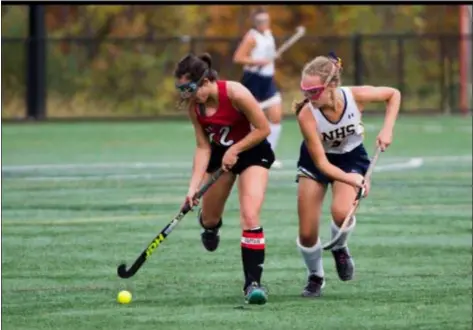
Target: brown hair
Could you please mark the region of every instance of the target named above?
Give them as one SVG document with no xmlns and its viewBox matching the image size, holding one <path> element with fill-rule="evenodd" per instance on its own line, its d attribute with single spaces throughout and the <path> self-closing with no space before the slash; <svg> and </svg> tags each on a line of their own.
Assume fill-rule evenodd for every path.
<svg viewBox="0 0 473 330">
<path fill-rule="evenodd" d="M 218 72 L 212 69 L 212 58 L 208 53 L 204 53 L 203 55 L 197 56 L 193 54 L 189 54 L 179 61 L 174 72 L 174 76 L 179 79 L 185 76 L 188 79 L 193 82 L 198 83 L 198 82 L 202 83 L 203 79 L 206 78 L 212 82 L 218 79 Z M 189 100 L 180 98 L 177 103 L 176 106 L 178 110 L 182 110 L 189 105 Z"/>
<path fill-rule="evenodd" d="M 268 11 L 262 6 L 260 6 L 258 7 L 252 11 L 251 16 L 252 24 L 255 25 L 256 23 L 256 17 L 260 14 L 268 14 Z"/>
<path fill-rule="evenodd" d="M 189 54 L 185 57 L 179 61 L 175 70 L 174 76 L 179 79 L 185 76 L 191 81 L 196 82 L 203 78 L 207 78 L 208 80 L 213 81 L 218 80 L 218 73 L 212 69 L 212 58 L 208 53 L 204 53 L 203 55 L 197 56 L 193 54 Z M 203 77 L 206 71 L 208 70 L 205 76 Z"/>
</svg>

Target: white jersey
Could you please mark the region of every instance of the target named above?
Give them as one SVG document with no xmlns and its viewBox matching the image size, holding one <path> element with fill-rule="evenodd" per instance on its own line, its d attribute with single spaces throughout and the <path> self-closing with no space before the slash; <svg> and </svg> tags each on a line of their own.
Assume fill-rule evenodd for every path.
<svg viewBox="0 0 473 330">
<path fill-rule="evenodd" d="M 346 153 L 351 151 L 361 144 L 362 144 L 364 135 L 364 128 L 361 119 L 361 113 L 358 108 L 350 88 L 346 87 L 340 87 L 345 101 L 345 107 L 339 121 L 335 123 L 328 120 L 318 108 L 315 108 L 309 103 L 310 108 L 313 115 L 317 122 L 317 129 L 319 133 L 326 153 L 341 154 Z"/>
<path fill-rule="evenodd" d="M 263 34 L 254 29 L 251 29 L 249 32 L 251 36 L 255 39 L 255 46 L 252 50 L 250 55 L 251 59 L 269 59 L 275 56 L 276 52 L 276 46 L 274 38 L 270 30 L 266 30 Z M 250 66 L 245 66 L 244 68 L 246 71 L 255 72 L 263 76 L 274 76 L 275 68 L 273 60 L 272 62 L 262 67 Z"/>
</svg>

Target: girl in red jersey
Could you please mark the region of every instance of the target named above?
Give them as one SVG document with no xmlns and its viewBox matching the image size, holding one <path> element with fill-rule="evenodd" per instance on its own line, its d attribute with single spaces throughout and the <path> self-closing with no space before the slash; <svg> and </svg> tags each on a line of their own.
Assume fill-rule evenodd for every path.
<svg viewBox="0 0 473 330">
<path fill-rule="evenodd" d="M 266 139 L 270 132 L 269 124 L 258 103 L 246 87 L 238 82 L 218 80 L 216 71 L 212 70 L 210 55 L 206 54 L 199 57 L 191 54 L 182 59 L 175 70 L 176 86 L 182 98 L 189 101 L 188 112 L 195 131 L 196 143 L 192 174 L 186 199 L 191 206 L 198 203 L 193 197 L 201 182 L 220 167 L 226 171 L 204 196 L 198 218 L 202 227 L 201 238 L 204 247 L 209 251 L 215 251 L 219 243 L 219 229 L 222 224 L 222 216 L 226 201 L 237 178 L 240 204 L 240 221 L 242 229 L 241 249 L 244 277 L 244 292 L 247 302 L 253 304 L 264 304 L 267 300 L 266 291 L 260 286 L 265 256 L 265 240 L 259 217 L 264 198 L 268 180 L 268 171 L 274 161 L 275 155 Z"/>
</svg>

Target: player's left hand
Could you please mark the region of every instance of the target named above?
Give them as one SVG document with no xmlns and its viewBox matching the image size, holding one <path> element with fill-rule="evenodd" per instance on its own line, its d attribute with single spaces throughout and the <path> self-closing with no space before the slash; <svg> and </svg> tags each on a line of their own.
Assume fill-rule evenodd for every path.
<svg viewBox="0 0 473 330">
<path fill-rule="evenodd" d="M 228 171 L 235 165 L 238 160 L 238 154 L 235 149 L 234 150 L 231 146 L 225 153 L 222 160 L 222 168 L 224 171 Z"/>
<path fill-rule="evenodd" d="M 388 146 L 392 143 L 392 130 L 388 128 L 383 127 L 378 135 L 376 139 L 376 145 L 384 152 Z"/>
</svg>

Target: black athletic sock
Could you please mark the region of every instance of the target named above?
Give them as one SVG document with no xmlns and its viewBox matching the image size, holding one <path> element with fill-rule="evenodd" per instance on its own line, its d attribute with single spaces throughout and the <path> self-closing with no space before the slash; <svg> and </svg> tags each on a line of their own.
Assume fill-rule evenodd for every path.
<svg viewBox="0 0 473 330">
<path fill-rule="evenodd" d="M 263 228 L 259 227 L 259 228 L 249 230 L 245 230 L 242 232 L 241 245 L 243 269 L 245 280 L 244 289 L 253 282 L 260 284 L 262 275 L 265 256 L 265 241 Z"/>
</svg>

